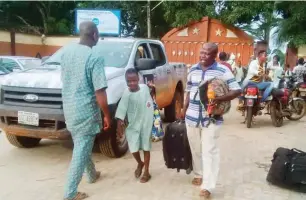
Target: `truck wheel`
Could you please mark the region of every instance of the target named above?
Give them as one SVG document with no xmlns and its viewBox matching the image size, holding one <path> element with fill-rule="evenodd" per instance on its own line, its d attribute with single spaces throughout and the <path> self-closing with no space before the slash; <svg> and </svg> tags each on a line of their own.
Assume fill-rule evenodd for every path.
<svg viewBox="0 0 306 200">
<path fill-rule="evenodd" d="M 126 153 L 128 149 L 128 144 L 125 135 L 121 138 L 118 137 L 117 130 L 117 122 L 118 121 L 114 120 L 111 127 L 107 132 L 103 133 L 98 136 L 97 140 L 101 153 L 108 157 L 113 158 L 117 158 L 121 157 Z"/>
<path fill-rule="evenodd" d="M 165 118 L 167 122 L 174 122 L 178 117 L 181 112 L 182 106 L 183 108 L 183 100 L 182 95 L 180 91 L 176 90 L 171 104 L 169 106 L 165 107 L 164 114 L 165 114 Z"/>
<path fill-rule="evenodd" d="M 34 138 L 21 136 L 17 136 L 12 134 L 6 133 L 6 136 L 9 142 L 13 145 L 20 148 L 32 148 L 38 145 L 41 139 L 39 138 Z"/>
</svg>

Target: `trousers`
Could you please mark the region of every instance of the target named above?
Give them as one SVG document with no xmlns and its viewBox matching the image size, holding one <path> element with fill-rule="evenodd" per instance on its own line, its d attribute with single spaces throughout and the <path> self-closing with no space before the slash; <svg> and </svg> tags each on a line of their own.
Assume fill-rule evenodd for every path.
<svg viewBox="0 0 306 200">
<path fill-rule="evenodd" d="M 95 136 L 89 135 L 84 135 L 82 136 L 72 137 L 74 145 L 73 151 L 72 158 L 68 172 L 67 182 L 65 186 L 64 198 L 67 199 L 73 199 L 77 194 L 77 189 L 80 182 L 82 178 L 84 172 L 84 170 L 87 175 L 88 181 L 90 183 L 94 181 L 96 177 L 96 173 L 95 166 L 91 158 L 93 146 L 94 144 Z"/>
<path fill-rule="evenodd" d="M 221 125 L 211 124 L 207 127 L 192 127 L 187 125 L 187 134 L 191 150 L 192 156 L 193 168 L 193 172 L 196 178 L 202 178 L 202 182 L 201 189 L 204 190 L 212 191 L 215 189 L 219 172 L 220 158 L 220 151 L 217 144 Z"/>
</svg>

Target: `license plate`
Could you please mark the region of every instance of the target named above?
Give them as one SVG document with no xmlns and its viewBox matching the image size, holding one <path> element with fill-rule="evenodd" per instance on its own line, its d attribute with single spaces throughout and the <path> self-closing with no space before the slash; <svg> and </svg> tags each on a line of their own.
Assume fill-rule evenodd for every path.
<svg viewBox="0 0 306 200">
<path fill-rule="evenodd" d="M 254 95 L 245 95 L 245 98 L 248 98 L 257 99 L 257 95 L 253 96 Z"/>
<path fill-rule="evenodd" d="M 304 92 L 306 92 L 306 88 L 299 88 L 299 91 Z"/>
<path fill-rule="evenodd" d="M 247 106 L 253 106 L 254 100 L 252 99 L 247 99 L 246 102 L 247 100 L 246 104 L 247 102 Z"/>
<path fill-rule="evenodd" d="M 21 124 L 36 126 L 39 126 L 39 114 L 37 113 L 26 112 L 22 111 L 18 111 L 18 123 Z"/>
</svg>

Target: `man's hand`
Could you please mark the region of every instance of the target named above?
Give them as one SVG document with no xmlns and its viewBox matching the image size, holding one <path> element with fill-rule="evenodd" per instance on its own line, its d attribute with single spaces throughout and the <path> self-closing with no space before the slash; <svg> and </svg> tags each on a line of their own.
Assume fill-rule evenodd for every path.
<svg viewBox="0 0 306 200">
<path fill-rule="evenodd" d="M 190 99 L 190 92 L 187 92 L 186 94 L 185 103 L 182 110 L 181 111 L 179 118 L 184 120 L 185 119 L 187 110 L 189 105 Z"/>
<path fill-rule="evenodd" d="M 103 122 L 104 120 L 103 130 L 108 130 L 110 128 L 111 124 L 111 119 L 109 110 L 108 105 L 106 92 L 104 87 L 103 89 L 97 90 L 95 93 L 97 102 L 100 108 L 103 112 L 104 117 Z"/>
<path fill-rule="evenodd" d="M 217 104 L 224 101 L 230 101 L 236 98 L 241 94 L 241 90 L 233 90 L 229 91 L 226 95 L 220 96 L 215 98 L 213 102 L 216 104 Z"/>
<path fill-rule="evenodd" d="M 186 111 L 182 110 L 180 113 L 180 114 L 179 118 L 184 120 L 186 116 Z"/>
<path fill-rule="evenodd" d="M 111 126 L 111 121 L 110 117 L 106 117 L 105 115 L 104 119 L 103 128 L 104 131 L 108 130 Z"/>
</svg>

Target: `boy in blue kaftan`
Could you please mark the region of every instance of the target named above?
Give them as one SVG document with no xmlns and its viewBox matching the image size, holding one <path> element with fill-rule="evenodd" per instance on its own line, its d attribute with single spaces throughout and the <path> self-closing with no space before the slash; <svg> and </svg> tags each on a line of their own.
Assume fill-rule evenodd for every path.
<svg viewBox="0 0 306 200">
<path fill-rule="evenodd" d="M 140 177 L 142 173 L 143 167 L 146 168 L 140 182 L 144 183 L 147 182 L 151 177 L 149 170 L 150 155 L 151 145 L 151 134 L 153 123 L 153 103 L 148 86 L 143 84 L 138 84 L 139 80 L 138 73 L 135 69 L 132 68 L 127 70 L 126 75 L 126 79 L 128 87 L 124 92 L 116 112 L 116 117 L 118 120 L 118 131 L 122 136 L 123 132 L 124 121 L 127 117 L 128 121 L 128 125 L 125 131 L 125 133 L 128 143 L 130 151 L 133 155 L 138 164 L 134 174 L 136 178 Z M 141 159 L 139 151 L 144 150 L 144 163 Z"/>
</svg>

